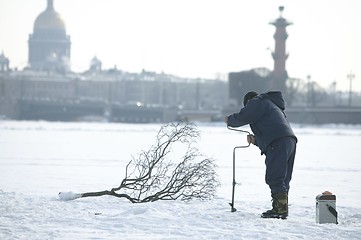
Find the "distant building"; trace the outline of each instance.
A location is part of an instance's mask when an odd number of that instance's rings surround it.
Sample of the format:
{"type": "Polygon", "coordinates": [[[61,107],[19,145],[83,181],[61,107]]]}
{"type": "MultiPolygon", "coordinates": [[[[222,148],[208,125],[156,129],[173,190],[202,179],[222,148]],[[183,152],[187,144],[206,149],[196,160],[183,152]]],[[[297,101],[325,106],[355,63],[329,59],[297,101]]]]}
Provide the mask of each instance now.
{"type": "Polygon", "coordinates": [[[229,92],[230,104],[238,106],[243,105],[243,98],[246,93],[250,91],[264,92],[269,90],[271,84],[272,76],[271,71],[265,68],[259,68],[257,69],[253,69],[246,71],[237,72],[233,72],[229,73],[229,92]]]}
{"type": "Polygon", "coordinates": [[[3,52],[2,52],[0,56],[0,72],[6,72],[10,70],[9,65],[9,59],[6,57],[5,56],[3,52]]]}
{"type": "Polygon", "coordinates": [[[29,57],[28,61],[30,69],[39,70],[54,70],[61,73],[64,73],[70,70],[70,45],[71,47],[70,37],[66,33],[66,29],[65,24],[58,13],[54,9],[53,0],[47,0],[47,6],[46,10],[39,14],[35,21],[34,25],[33,34],[30,34],[28,42],[29,46],[29,57]]]}
{"type": "Polygon", "coordinates": [[[98,72],[102,70],[102,61],[100,60],[95,56],[95,58],[94,56],[90,63],[90,66],[89,71],[94,72],[98,72]]]}

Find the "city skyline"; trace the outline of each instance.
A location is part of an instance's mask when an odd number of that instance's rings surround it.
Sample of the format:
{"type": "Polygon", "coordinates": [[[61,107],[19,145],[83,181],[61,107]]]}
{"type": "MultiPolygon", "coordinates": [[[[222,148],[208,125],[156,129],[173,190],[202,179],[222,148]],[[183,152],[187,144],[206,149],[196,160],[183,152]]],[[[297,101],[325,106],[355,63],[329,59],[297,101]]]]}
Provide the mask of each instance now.
{"type": "MultiPolygon", "coordinates": [[[[322,0],[314,2],[309,0],[300,2],[259,0],[255,1],[219,0],[203,1],[169,1],[161,0],[147,1],[143,0],[127,1],[108,0],[106,4],[99,0],[54,0],[54,7],[66,24],[67,34],[71,36],[71,67],[74,72],[88,70],[91,59],[96,55],[103,63],[103,69],[111,68],[116,65],[118,69],[131,72],[139,72],[143,69],[150,71],[163,72],[183,77],[218,78],[226,79],[228,73],[263,67],[273,70],[273,60],[270,53],[275,49],[273,36],[275,29],[269,22],[279,17],[278,6],[285,6],[283,17],[294,23],[286,29],[289,35],[286,44],[286,50],[290,55],[286,63],[289,76],[306,80],[308,76],[326,89],[336,80],[338,90],[348,91],[349,87],[347,76],[351,71],[355,76],[352,83],[354,91],[361,92],[361,86],[361,29],[358,25],[358,13],[361,8],[361,1],[349,0],[346,4],[340,0],[322,0]]],[[[0,49],[10,61],[10,67],[21,69],[27,65],[28,57],[28,36],[32,33],[35,19],[46,7],[46,0],[0,0],[0,49]]]]}

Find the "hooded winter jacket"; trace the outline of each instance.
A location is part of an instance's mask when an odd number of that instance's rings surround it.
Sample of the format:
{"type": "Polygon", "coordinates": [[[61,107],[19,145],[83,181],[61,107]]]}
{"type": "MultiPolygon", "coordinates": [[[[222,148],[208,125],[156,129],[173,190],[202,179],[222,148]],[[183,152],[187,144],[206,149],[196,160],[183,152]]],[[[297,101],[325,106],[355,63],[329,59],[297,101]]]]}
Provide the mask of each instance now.
{"type": "Polygon", "coordinates": [[[274,141],[283,137],[292,137],[297,139],[288,121],[284,112],[285,108],[284,100],[281,91],[275,91],[273,92],[269,92],[258,95],[250,100],[239,112],[233,114],[228,117],[227,124],[232,127],[238,127],[249,124],[256,139],[256,144],[260,149],[263,155],[266,151],[268,146],[274,141]]]}

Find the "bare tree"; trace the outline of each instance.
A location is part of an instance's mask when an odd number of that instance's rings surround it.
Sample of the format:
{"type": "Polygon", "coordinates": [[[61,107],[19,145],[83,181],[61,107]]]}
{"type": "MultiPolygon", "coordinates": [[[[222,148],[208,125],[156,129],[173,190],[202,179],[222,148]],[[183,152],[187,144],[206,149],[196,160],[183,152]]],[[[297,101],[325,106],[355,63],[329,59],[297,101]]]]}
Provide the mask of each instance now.
{"type": "Polygon", "coordinates": [[[149,151],[142,151],[137,158],[133,158],[126,167],[125,173],[125,177],[119,186],[108,190],[96,192],[90,192],[79,194],[72,199],[83,197],[91,197],[109,195],[121,198],[125,198],[134,203],[138,203],[151,202],[159,200],[174,200],[178,199],[183,200],[199,199],[204,200],[213,197],[219,184],[215,170],[216,166],[215,159],[204,157],[195,146],[199,137],[199,132],[194,124],[186,123],[170,123],[161,127],[158,133],[155,145],[150,147],[149,151]],[[180,150],[174,151],[177,145],[184,148],[185,153],[177,159],[172,155],[180,150]]]}

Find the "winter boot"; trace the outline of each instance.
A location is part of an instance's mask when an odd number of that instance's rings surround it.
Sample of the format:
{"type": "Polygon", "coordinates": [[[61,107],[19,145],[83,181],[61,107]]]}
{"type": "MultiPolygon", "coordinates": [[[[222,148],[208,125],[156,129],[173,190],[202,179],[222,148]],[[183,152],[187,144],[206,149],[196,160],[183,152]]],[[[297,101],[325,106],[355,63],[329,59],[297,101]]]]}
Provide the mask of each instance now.
{"type": "Polygon", "coordinates": [[[281,193],[272,194],[272,209],[262,213],[261,217],[264,218],[277,218],[286,219],[288,215],[288,196],[286,192],[279,192],[281,193]]]}

